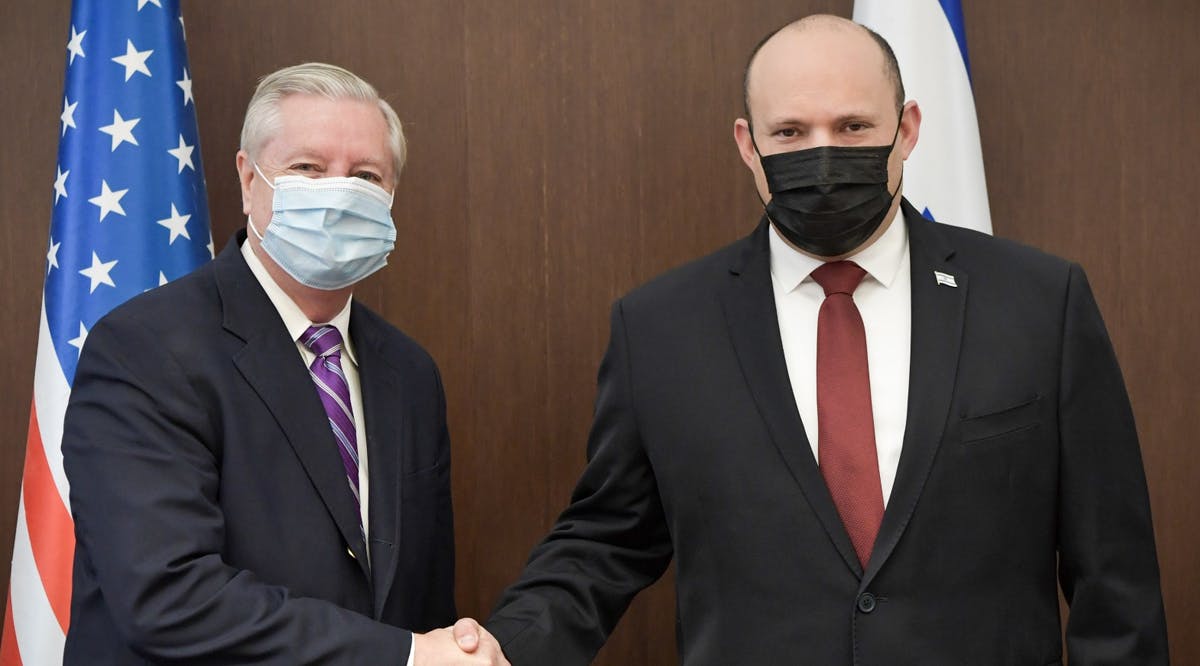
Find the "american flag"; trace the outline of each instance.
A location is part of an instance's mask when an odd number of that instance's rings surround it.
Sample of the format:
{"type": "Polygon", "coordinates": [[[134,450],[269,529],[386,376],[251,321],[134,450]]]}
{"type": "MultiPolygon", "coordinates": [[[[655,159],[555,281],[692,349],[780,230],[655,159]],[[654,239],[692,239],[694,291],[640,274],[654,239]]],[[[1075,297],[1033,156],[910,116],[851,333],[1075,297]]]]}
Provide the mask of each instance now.
{"type": "Polygon", "coordinates": [[[61,134],[56,172],[29,432],[0,657],[0,666],[60,664],[69,617],[74,536],[60,446],[64,413],[80,353],[90,328],[108,311],[133,296],[185,274],[213,256],[193,94],[179,0],[75,0],[66,50],[66,73],[60,120],[61,134]]]}

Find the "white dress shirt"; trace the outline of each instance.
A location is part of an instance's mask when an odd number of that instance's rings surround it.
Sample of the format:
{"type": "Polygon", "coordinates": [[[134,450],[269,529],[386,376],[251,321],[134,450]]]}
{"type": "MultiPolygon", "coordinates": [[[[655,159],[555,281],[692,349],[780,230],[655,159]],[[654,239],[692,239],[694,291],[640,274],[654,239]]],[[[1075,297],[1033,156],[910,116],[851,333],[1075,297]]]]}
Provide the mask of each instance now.
{"type": "MultiPolygon", "coordinates": [[[[865,328],[873,418],[883,499],[886,507],[893,485],[900,457],[906,421],[910,364],[911,314],[911,278],[907,226],[899,211],[892,224],[872,245],[849,258],[868,273],[852,296],[861,314],[865,328]]],[[[811,277],[810,273],[824,262],[796,250],[786,243],[772,225],[769,235],[771,275],[784,354],[795,401],[814,457],[819,463],[816,376],[817,332],[818,314],[825,292],[811,277]]]]}

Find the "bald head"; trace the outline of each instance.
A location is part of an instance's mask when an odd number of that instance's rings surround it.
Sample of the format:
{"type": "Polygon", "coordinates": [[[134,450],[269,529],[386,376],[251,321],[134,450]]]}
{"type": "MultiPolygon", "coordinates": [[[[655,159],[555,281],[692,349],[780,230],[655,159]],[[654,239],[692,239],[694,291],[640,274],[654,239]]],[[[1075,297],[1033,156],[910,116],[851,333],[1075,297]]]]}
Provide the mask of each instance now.
{"type": "Polygon", "coordinates": [[[762,83],[756,79],[756,65],[762,52],[766,51],[767,55],[786,58],[795,53],[787,47],[803,40],[832,40],[844,41],[850,49],[858,42],[869,39],[878,55],[880,70],[893,91],[897,113],[904,106],[905,94],[898,63],[893,50],[883,37],[866,27],[839,16],[817,14],[805,17],[787,24],[766,35],[754,48],[747,62],[744,74],[744,106],[747,119],[751,119],[751,88],[762,83]]]}
{"type": "MultiPolygon", "coordinates": [[[[898,192],[903,174],[903,164],[916,145],[922,115],[916,101],[905,101],[896,59],[884,40],[860,25],[836,16],[816,15],[785,25],[759,44],[747,66],[745,82],[747,117],[734,120],[734,138],[742,161],[753,174],[760,198],[767,203],[772,197],[762,161],[770,156],[822,147],[871,147],[887,149],[888,192],[898,192]]],[[[893,208],[887,219],[893,219],[899,199],[893,196],[893,208]]]]}

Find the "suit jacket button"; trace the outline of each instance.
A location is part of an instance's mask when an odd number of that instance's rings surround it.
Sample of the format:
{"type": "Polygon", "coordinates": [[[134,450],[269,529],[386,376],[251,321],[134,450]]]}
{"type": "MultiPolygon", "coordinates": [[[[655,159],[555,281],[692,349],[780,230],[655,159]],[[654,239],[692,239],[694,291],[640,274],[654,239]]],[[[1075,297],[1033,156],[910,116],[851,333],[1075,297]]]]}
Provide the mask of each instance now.
{"type": "Polygon", "coordinates": [[[859,611],[867,615],[876,609],[877,601],[875,596],[870,593],[863,593],[858,598],[856,604],[859,611]]]}

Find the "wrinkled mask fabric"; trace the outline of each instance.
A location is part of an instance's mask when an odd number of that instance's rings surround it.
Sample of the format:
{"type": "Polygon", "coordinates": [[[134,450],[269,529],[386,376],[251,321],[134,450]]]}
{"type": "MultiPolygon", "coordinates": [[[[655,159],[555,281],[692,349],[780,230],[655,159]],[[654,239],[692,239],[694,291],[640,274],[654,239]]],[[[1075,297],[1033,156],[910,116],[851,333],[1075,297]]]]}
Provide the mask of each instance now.
{"type": "Polygon", "coordinates": [[[394,248],[397,233],[390,214],[393,196],[380,187],[360,178],[350,177],[307,178],[303,176],[278,176],[272,185],[255,163],[255,170],[274,191],[272,207],[273,215],[264,233],[260,233],[251,218],[250,227],[261,242],[262,248],[275,263],[300,284],[320,290],[336,290],[352,285],[377,271],[387,264],[387,256],[394,248]]]}
{"type": "Polygon", "coordinates": [[[888,191],[888,161],[898,135],[899,123],[890,145],[861,147],[823,146],[765,156],[758,154],[772,199],[764,205],[768,217],[783,236],[794,245],[811,254],[823,257],[835,257],[851,253],[869,239],[881,225],[897,193],[888,191]]]}

